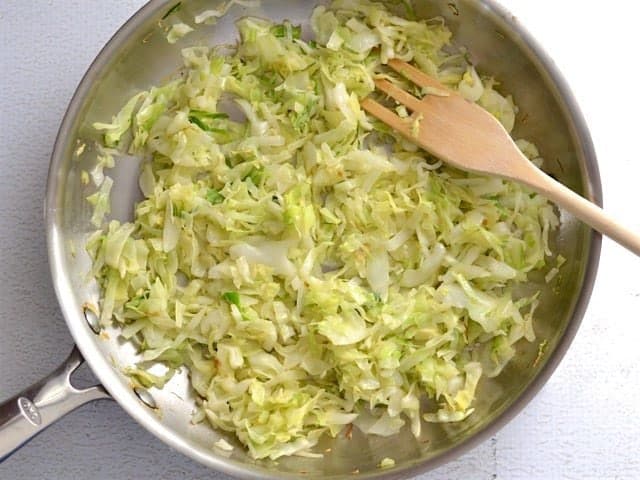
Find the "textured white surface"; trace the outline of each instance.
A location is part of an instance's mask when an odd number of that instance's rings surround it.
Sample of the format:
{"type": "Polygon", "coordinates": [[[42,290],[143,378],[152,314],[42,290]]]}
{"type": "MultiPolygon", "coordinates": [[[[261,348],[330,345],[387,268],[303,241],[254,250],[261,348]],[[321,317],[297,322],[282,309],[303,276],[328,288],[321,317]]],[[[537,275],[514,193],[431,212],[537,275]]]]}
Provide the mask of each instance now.
{"type": "MultiPolygon", "coordinates": [[[[50,151],[66,105],[86,68],[108,38],[144,1],[140,0],[30,0],[1,0],[0,5],[0,260],[0,400],[14,394],[52,370],[67,355],[72,343],[56,302],[49,275],[42,217],[42,202],[50,151]]],[[[640,260],[605,240],[599,276],[590,306],[575,342],[549,383],[521,415],[494,437],[457,461],[419,478],[425,479],[640,479],[640,368],[640,301],[640,260]]],[[[639,38],[636,1],[611,0],[605,4],[575,0],[502,0],[541,41],[567,77],[590,124],[600,161],[607,210],[640,233],[637,194],[640,169],[637,145],[640,105],[637,87],[640,69],[637,57],[639,38]]],[[[56,424],[0,466],[0,479],[148,479],[195,478],[228,479],[171,450],[136,425],[114,402],[99,402],[84,407],[56,424]]],[[[80,374],[84,382],[90,381],[90,372],[80,374]]]]}

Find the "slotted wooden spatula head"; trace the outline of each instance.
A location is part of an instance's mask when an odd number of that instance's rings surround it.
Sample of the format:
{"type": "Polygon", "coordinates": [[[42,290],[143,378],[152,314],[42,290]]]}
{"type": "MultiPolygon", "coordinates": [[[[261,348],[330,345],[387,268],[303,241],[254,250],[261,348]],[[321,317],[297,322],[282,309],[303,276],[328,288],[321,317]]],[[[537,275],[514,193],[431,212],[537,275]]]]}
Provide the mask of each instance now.
{"type": "Polygon", "coordinates": [[[385,79],[376,80],[377,88],[408,108],[413,112],[411,116],[403,118],[369,97],[360,103],[365,110],[435,156],[452,165],[464,170],[490,174],[521,181],[532,168],[527,158],[522,154],[500,122],[485,110],[442,85],[436,80],[406,62],[394,59],[389,61],[389,66],[414,83],[431,91],[423,99],[419,99],[385,79]]]}

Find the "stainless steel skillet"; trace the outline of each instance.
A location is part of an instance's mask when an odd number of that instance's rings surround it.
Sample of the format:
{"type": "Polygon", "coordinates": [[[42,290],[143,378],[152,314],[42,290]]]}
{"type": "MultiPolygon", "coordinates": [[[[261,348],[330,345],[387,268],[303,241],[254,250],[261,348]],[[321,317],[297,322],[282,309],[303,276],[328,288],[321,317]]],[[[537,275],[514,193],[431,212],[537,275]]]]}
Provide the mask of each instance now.
{"type": "MultiPolygon", "coordinates": [[[[135,89],[146,88],[174,71],[179,63],[178,49],[200,37],[187,37],[184,44],[173,47],[167,45],[156,23],[174,3],[152,2],[123,28],[101,54],[81,84],[63,124],[53,156],[46,210],[53,275],[61,306],[75,340],[102,383],[131,415],[169,444],[215,468],[247,478],[251,476],[285,477],[284,470],[295,476],[304,470],[324,477],[359,469],[363,477],[369,472],[391,476],[393,471],[380,472],[375,464],[386,455],[396,458],[399,470],[415,467],[415,472],[438,465],[484,437],[517,412],[544,381],[572,338],[589,294],[599,248],[599,240],[580,225],[567,218],[558,240],[558,249],[570,261],[557,288],[562,294],[546,291],[538,325],[539,340],[548,340],[547,356],[533,368],[538,346],[523,349],[518,361],[495,382],[484,384],[477,415],[466,423],[428,432],[424,439],[431,443],[415,442],[409,435],[399,439],[359,438],[335,443],[332,454],[320,462],[298,459],[280,463],[277,467],[265,463],[266,472],[250,464],[238,448],[229,460],[211,446],[217,437],[206,428],[189,427],[190,406],[188,392],[178,380],[170,386],[184,401],[167,392],[149,392],[159,408],[151,411],[132,393],[127,380],[112,368],[110,356],[120,365],[131,364],[133,350],[126,345],[120,345],[113,331],[107,341],[94,334],[83,317],[82,303],[96,297],[91,285],[85,285],[86,258],[82,252],[82,239],[89,230],[88,213],[78,176],[93,160],[90,144],[94,137],[89,126],[93,121],[110,117],[135,89]],[[77,138],[90,145],[77,162],[74,158],[77,138]]],[[[496,75],[503,83],[505,91],[511,91],[529,119],[521,127],[522,135],[533,139],[541,146],[551,171],[566,184],[598,201],[599,197],[598,177],[588,135],[568,93],[552,68],[545,68],[546,60],[535,53],[526,34],[492,3],[457,2],[458,16],[447,2],[423,2],[418,9],[427,15],[442,14],[457,33],[457,43],[467,45],[482,71],[496,75]]],[[[67,411],[75,404],[105,395],[100,389],[78,394],[49,380],[43,397],[32,391],[22,396],[36,405],[36,412],[23,399],[21,408],[36,422],[39,413],[42,427],[53,420],[59,406],[67,411]]],[[[129,162],[130,169],[117,169],[116,216],[127,216],[134,197],[136,167],[129,162]]],[[[261,15],[298,21],[307,17],[313,2],[266,2],[261,15]]],[[[232,17],[203,34],[214,43],[232,39],[232,17]]],[[[9,404],[17,415],[10,427],[23,427],[26,434],[38,430],[26,422],[17,401],[9,404]]],[[[187,20],[205,8],[205,2],[184,2],[179,16],[187,20]]],[[[246,13],[240,9],[231,11],[231,17],[246,13]]],[[[4,431],[1,440],[13,438],[4,431]]]]}

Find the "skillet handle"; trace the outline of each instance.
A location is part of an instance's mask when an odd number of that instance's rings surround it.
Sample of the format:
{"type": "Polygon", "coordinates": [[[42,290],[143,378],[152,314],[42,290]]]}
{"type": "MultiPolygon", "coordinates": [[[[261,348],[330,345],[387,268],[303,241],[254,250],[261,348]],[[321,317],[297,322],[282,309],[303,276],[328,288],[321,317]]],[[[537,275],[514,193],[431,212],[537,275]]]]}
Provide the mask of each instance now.
{"type": "Polygon", "coordinates": [[[48,376],[0,405],[0,462],[4,460],[29,440],[68,413],[86,403],[95,400],[112,398],[101,385],[79,390],[73,387],[70,381],[70,376],[84,361],[76,346],[62,365],[48,376]]]}

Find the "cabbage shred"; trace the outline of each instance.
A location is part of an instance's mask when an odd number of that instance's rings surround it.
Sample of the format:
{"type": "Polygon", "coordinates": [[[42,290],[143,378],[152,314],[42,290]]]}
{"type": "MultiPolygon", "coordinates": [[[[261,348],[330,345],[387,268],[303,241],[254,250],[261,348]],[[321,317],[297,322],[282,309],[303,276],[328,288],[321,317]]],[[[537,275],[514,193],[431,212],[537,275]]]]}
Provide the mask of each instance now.
{"type": "MultiPolygon", "coordinates": [[[[163,384],[167,378],[143,374],[146,367],[159,361],[173,370],[186,364],[199,399],[199,414],[220,430],[234,433],[256,459],[309,452],[323,434],[335,435],[351,423],[367,434],[393,435],[407,424],[417,437],[426,422],[460,421],[472,413],[476,387],[482,376],[496,376],[513,356],[518,340],[534,340],[533,317],[537,296],[518,298],[513,290],[531,271],[542,268],[550,251],[548,238],[559,221],[547,200],[509,181],[462,172],[439,162],[364,113],[358,101],[374,92],[373,76],[382,75],[418,95],[426,95],[384,66],[391,57],[409,61],[492,113],[511,131],[517,110],[510,98],[497,93],[494,80],[481,78],[462,54],[450,53],[451,33],[440,20],[410,21],[368,0],[338,0],[314,10],[311,20],[314,40],[303,40],[299,26],[253,18],[238,20],[239,42],[231,54],[215,48],[195,47],[183,49],[184,69],[181,78],[136,95],[110,123],[95,126],[104,131],[106,144],[145,158],[139,184],[145,198],[136,207],[132,223],[112,221],[89,239],[87,247],[93,261],[92,272],[102,289],[101,322],[121,326],[123,336],[137,343],[143,361],[132,371],[147,384],[163,384]],[[420,412],[420,398],[426,395],[438,404],[436,411],[420,412]]],[[[104,201],[110,182],[92,200],[100,209],[94,222],[110,211],[104,201]]],[[[539,163],[536,147],[524,141],[518,143],[539,163]]]]}

